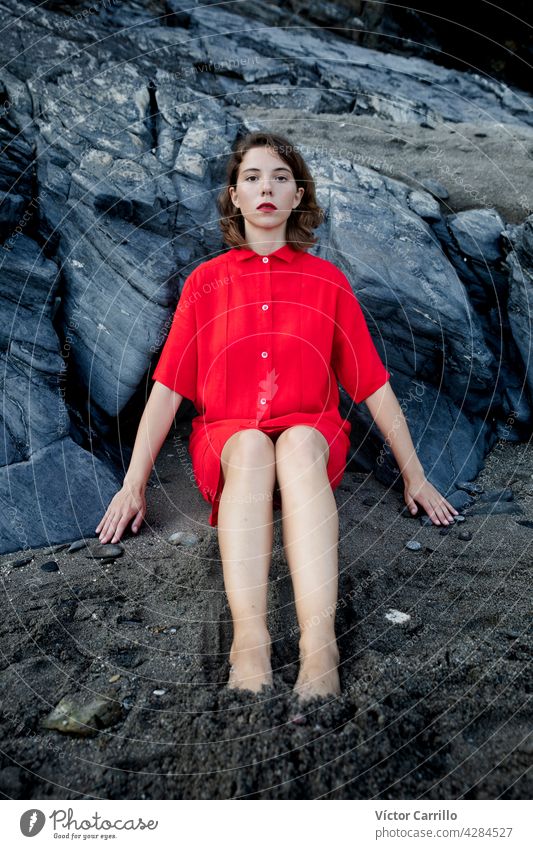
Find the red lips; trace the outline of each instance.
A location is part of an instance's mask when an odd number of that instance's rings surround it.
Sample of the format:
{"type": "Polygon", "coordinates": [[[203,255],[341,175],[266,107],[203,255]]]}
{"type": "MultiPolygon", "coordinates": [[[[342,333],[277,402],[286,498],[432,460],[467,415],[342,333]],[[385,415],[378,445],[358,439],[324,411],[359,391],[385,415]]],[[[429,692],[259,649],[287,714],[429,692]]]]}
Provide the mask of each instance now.
{"type": "Polygon", "coordinates": [[[262,203],[256,208],[259,209],[265,208],[272,209],[277,209],[277,208],[274,204],[270,203],[262,203]]]}

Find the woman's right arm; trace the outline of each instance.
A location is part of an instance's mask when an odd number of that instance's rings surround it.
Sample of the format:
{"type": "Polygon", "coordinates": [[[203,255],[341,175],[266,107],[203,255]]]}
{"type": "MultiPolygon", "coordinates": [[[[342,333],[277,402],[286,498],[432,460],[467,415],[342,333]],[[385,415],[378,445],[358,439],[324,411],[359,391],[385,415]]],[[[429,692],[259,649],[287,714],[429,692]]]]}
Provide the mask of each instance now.
{"type": "Polygon", "coordinates": [[[138,428],[131,460],[121,490],[114,496],[96,529],[101,543],[118,542],[129,523],[133,519],[132,531],[137,532],[146,512],[145,490],[152,469],[162,445],[166,438],[182,400],[183,396],[155,380],[138,428]]]}

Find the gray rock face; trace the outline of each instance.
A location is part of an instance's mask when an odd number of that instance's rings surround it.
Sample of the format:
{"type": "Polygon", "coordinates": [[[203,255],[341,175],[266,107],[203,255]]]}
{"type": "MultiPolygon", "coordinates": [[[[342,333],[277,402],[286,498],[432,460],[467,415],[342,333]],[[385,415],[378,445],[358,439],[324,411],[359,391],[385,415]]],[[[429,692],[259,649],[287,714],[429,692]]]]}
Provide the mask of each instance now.
{"type": "MultiPolygon", "coordinates": [[[[531,98],[475,74],[463,74],[420,59],[389,55],[361,47],[324,30],[282,25],[284,10],[264,2],[236,9],[171,0],[161,6],[161,20],[141,2],[108,4],[87,15],[59,4],[36,7],[24,19],[26,50],[22,56],[17,39],[6,38],[0,81],[0,278],[2,305],[0,324],[3,393],[0,495],[8,508],[0,520],[0,552],[76,539],[92,532],[120,479],[108,458],[108,435],[120,414],[133,402],[160,350],[183,281],[196,264],[223,250],[214,201],[224,178],[225,160],[238,133],[276,127],[276,110],[291,108],[301,115],[364,115],[412,125],[425,129],[459,121],[494,123],[524,130],[531,125],[531,98]],[[252,109],[268,105],[270,122],[258,124],[252,109]]],[[[352,282],[405,413],[427,475],[443,492],[452,493],[455,481],[475,478],[491,445],[512,412],[514,425],[506,438],[524,438],[531,426],[532,399],[530,294],[533,247],[531,219],[519,227],[507,226],[496,209],[483,208],[448,214],[442,168],[415,188],[384,174],[378,164],[356,162],[357,138],[347,153],[332,153],[311,135],[301,149],[316,180],[319,200],[327,213],[315,251],[339,265],[352,282]]],[[[343,408],[355,425],[353,460],[389,483],[397,478],[394,460],[374,426],[369,440],[357,441],[369,426],[367,408],[356,409],[343,394],[343,408]]],[[[25,2],[5,0],[6,32],[14,31],[29,6],[25,2]]]]}
{"type": "Polygon", "coordinates": [[[509,236],[513,249],[507,256],[506,264],[510,272],[510,281],[508,305],[510,326],[523,364],[523,372],[527,387],[522,383],[520,387],[523,395],[533,396],[533,334],[531,308],[533,293],[533,216],[529,216],[523,225],[511,229],[509,236]]]}

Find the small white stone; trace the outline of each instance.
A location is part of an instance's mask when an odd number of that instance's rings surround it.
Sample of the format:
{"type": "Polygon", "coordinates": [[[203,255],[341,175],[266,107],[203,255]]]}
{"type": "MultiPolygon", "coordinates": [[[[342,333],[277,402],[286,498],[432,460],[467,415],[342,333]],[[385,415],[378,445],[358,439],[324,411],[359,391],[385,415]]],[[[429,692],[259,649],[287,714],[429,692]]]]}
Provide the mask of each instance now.
{"type": "Polygon", "coordinates": [[[161,696],[165,694],[167,690],[163,689],[157,689],[153,691],[153,695],[157,696],[161,696]]]}
{"type": "Polygon", "coordinates": [[[192,546],[197,544],[199,540],[197,535],[191,532],[179,531],[170,535],[168,541],[173,545],[179,545],[192,546]]]}
{"type": "Polygon", "coordinates": [[[411,620],[411,616],[396,609],[390,608],[385,615],[386,619],[394,624],[405,624],[411,620]]]}

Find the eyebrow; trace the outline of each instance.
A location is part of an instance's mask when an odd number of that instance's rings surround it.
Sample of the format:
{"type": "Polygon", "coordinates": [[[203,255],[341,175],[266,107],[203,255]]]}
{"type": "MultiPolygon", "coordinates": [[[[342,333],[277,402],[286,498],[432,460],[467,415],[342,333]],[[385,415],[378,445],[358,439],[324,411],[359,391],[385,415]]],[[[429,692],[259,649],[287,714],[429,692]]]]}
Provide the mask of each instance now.
{"type": "MultiPolygon", "coordinates": [[[[273,171],[278,171],[283,170],[291,172],[289,168],[284,166],[280,166],[275,168],[274,167],[273,171]]],[[[260,169],[256,168],[246,168],[248,169],[244,169],[242,173],[246,173],[248,171],[260,171],[260,169]]]]}

